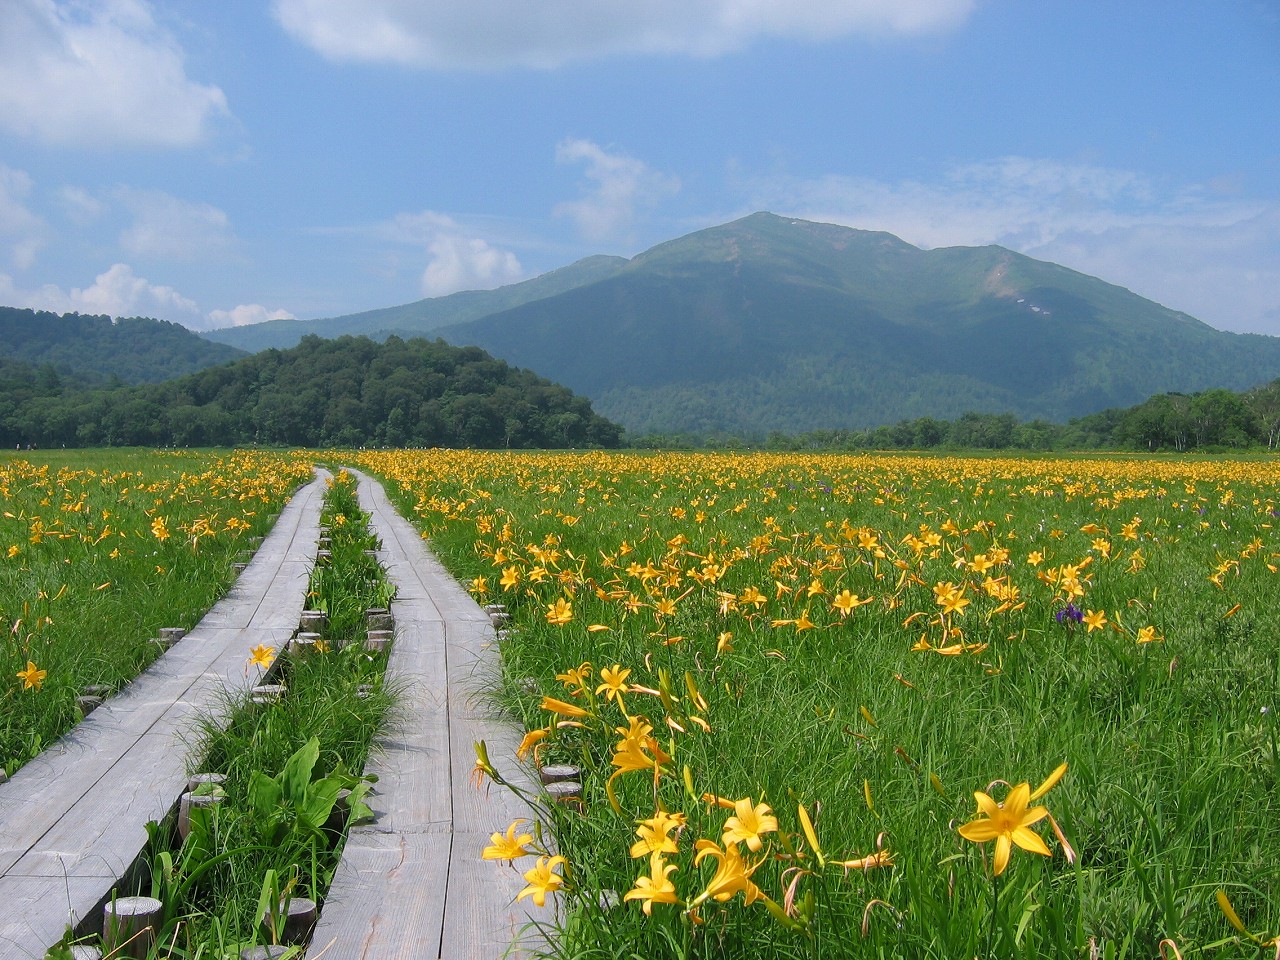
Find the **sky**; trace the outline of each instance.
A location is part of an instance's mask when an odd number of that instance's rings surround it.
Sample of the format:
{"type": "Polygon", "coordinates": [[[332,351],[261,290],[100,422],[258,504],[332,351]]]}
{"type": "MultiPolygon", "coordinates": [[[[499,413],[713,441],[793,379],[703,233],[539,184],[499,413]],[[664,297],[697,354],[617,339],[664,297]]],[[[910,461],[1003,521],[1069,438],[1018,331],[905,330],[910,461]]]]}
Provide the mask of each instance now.
{"type": "Polygon", "coordinates": [[[0,304],[64,312],[157,317],[201,329],[273,319],[335,316],[526,279],[597,253],[632,256],[658,243],[758,211],[891,232],[920,247],[997,244],[1100,277],[1224,330],[1280,335],[1280,0],[482,0],[0,0],[0,304]]]}

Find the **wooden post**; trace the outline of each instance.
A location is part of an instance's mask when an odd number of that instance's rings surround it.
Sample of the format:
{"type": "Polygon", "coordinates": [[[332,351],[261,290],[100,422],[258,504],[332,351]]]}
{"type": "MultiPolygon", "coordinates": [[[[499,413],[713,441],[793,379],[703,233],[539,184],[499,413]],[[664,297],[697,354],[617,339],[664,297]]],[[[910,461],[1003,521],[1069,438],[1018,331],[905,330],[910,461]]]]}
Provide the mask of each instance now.
{"type": "Polygon", "coordinates": [[[279,938],[282,944],[288,945],[305,943],[316,923],[318,912],[316,903],[311,899],[300,897],[292,897],[280,903],[275,918],[269,913],[260,918],[262,927],[269,932],[274,920],[279,919],[279,911],[287,911],[279,938]]]}
{"type": "Polygon", "coordinates": [[[565,806],[577,806],[580,810],[583,806],[582,793],[582,784],[576,781],[558,781],[545,785],[545,790],[555,803],[565,806]]]}
{"type": "Polygon", "coordinates": [[[327,616],[324,611],[316,610],[303,610],[300,616],[299,631],[305,633],[322,631],[327,624],[327,616]]]}
{"type": "Polygon", "coordinates": [[[104,702],[102,697],[83,695],[76,698],[76,704],[82,718],[87,717],[90,713],[104,702]]]}
{"type": "Polygon", "coordinates": [[[287,688],[280,684],[263,684],[253,688],[250,698],[252,703],[261,705],[277,703],[285,695],[287,688]]]}
{"type": "Polygon", "coordinates": [[[388,608],[371,608],[366,611],[367,628],[373,630],[385,630],[394,629],[394,620],[388,608]]]}
{"type": "Polygon", "coordinates": [[[190,813],[193,808],[214,808],[221,804],[224,797],[219,794],[196,794],[187,791],[180,796],[177,826],[180,839],[185,840],[190,832],[190,813]]]}
{"type": "Polygon", "coordinates": [[[155,946],[156,930],[163,908],[161,901],[148,897],[137,896],[115,898],[104,905],[103,947],[106,952],[114,957],[126,957],[135,960],[144,960],[155,946]]]}
{"type": "Polygon", "coordinates": [[[581,770],[578,766],[566,764],[554,764],[541,767],[540,776],[543,784],[549,784],[561,782],[580,782],[581,770]]]}

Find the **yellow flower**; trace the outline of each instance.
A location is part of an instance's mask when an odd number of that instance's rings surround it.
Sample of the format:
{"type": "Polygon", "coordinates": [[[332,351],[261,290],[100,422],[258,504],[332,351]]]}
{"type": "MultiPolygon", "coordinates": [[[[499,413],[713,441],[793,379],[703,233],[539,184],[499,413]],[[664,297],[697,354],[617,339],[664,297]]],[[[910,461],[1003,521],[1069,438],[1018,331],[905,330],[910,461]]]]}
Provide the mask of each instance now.
{"type": "Polygon", "coordinates": [[[276,648],[260,644],[256,647],[251,649],[248,664],[260,666],[264,668],[269,668],[275,658],[276,648]]]}
{"type": "Polygon", "coordinates": [[[539,728],[526,733],[518,747],[516,753],[517,759],[524,760],[532,750],[536,760],[538,748],[541,742],[549,736],[549,730],[545,728],[539,728]]]}
{"type": "Polygon", "coordinates": [[[759,889],[750,878],[759,863],[748,868],[735,843],[727,843],[723,850],[714,841],[703,839],[696,843],[695,865],[709,856],[717,861],[716,872],[704,891],[694,900],[692,906],[696,906],[710,898],[724,903],[739,892],[743,892],[745,904],[749,905],[762,896],[759,889]]]}
{"type": "Polygon", "coordinates": [[[517,902],[527,896],[531,897],[535,905],[541,907],[545,905],[546,896],[559,890],[564,882],[564,878],[553,871],[557,865],[568,864],[564,856],[542,857],[538,858],[537,864],[523,875],[528,885],[517,894],[517,902]]]}
{"type": "Polygon", "coordinates": [[[669,874],[677,869],[677,865],[664,863],[659,853],[653,853],[650,862],[650,876],[642,876],[637,879],[634,887],[624,895],[624,900],[642,900],[642,911],[647,915],[651,915],[652,905],[656,903],[678,904],[680,902],[673,883],[669,879],[669,874]]]}
{"type": "Polygon", "coordinates": [[[170,534],[164,517],[157,517],[153,522],[151,526],[151,530],[154,536],[162,542],[170,538],[170,534]]]}
{"type": "Polygon", "coordinates": [[[541,709],[569,717],[578,718],[588,716],[589,712],[581,707],[571,703],[544,695],[541,705],[541,709]]]}
{"type": "Polygon", "coordinates": [[[839,611],[842,617],[846,617],[859,606],[871,603],[873,598],[869,597],[864,599],[846,589],[844,589],[832,599],[832,609],[839,611]]]}
{"type": "Polygon", "coordinates": [[[17,678],[23,681],[23,690],[32,689],[39,691],[47,675],[47,671],[37,668],[36,664],[32,661],[28,660],[26,669],[16,673],[17,678]]]}
{"type": "Polygon", "coordinates": [[[753,806],[750,797],[735,801],[734,805],[735,815],[728,818],[724,826],[723,839],[727,846],[740,841],[746,843],[751,851],[758,852],[764,844],[760,835],[778,830],[778,824],[769,806],[764,803],[753,806]]]}
{"type": "Polygon", "coordinates": [[[562,598],[549,605],[545,616],[548,622],[555,625],[562,626],[572,621],[573,617],[572,603],[562,598]]]}
{"type": "Polygon", "coordinates": [[[623,668],[616,663],[612,668],[602,668],[600,675],[602,682],[596,689],[597,694],[603,692],[609,700],[617,699],[620,705],[622,704],[622,695],[627,689],[626,680],[632,670],[623,668]]]}
{"type": "Polygon", "coordinates": [[[1001,804],[982,791],[975,791],[974,795],[979,811],[985,818],[977,819],[961,826],[958,831],[962,837],[976,843],[996,841],[993,869],[993,874],[998,877],[1007,866],[1013,843],[1025,850],[1051,857],[1051,852],[1040,837],[1029,827],[1049,815],[1045,807],[1028,808],[1031,794],[1029,783],[1023,782],[1013,788],[1001,804]]]}
{"type": "Polygon", "coordinates": [[[1083,616],[1083,622],[1087,627],[1089,632],[1105,627],[1108,622],[1104,611],[1096,611],[1089,610],[1083,616]]]}
{"type": "Polygon", "coordinates": [[[517,858],[533,853],[525,848],[525,844],[531,843],[533,839],[532,835],[528,833],[515,834],[519,825],[529,821],[522,819],[517,819],[508,828],[505,834],[495,832],[491,836],[491,844],[483,849],[482,860],[506,860],[510,862],[517,858]]]}
{"type": "Polygon", "coordinates": [[[685,825],[686,819],[683,813],[669,814],[665,811],[659,809],[653,817],[639,822],[636,833],[639,838],[630,848],[631,857],[638,858],[655,854],[678,852],[677,840],[670,835],[673,830],[678,833],[685,825]]]}

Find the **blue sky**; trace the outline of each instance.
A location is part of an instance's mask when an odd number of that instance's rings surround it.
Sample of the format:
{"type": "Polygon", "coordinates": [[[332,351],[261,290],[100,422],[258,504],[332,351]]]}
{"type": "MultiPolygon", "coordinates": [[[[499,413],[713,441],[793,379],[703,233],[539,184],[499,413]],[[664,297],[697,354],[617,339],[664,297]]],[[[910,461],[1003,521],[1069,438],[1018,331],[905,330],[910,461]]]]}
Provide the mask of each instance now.
{"type": "Polygon", "coordinates": [[[1223,329],[1280,334],[1280,5],[1273,0],[321,0],[0,0],[0,303],[54,310],[163,317],[197,329],[281,317],[332,316],[528,278],[597,252],[631,256],[659,242],[759,210],[892,232],[921,247],[996,243],[1113,281],[1223,329]]]}

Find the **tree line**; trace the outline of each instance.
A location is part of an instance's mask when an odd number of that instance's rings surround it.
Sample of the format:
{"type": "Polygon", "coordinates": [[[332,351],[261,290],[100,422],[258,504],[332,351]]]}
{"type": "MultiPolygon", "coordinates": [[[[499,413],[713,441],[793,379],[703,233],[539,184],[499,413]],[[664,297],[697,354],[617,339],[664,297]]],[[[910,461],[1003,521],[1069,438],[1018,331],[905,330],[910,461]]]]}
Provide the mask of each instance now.
{"type": "Polygon", "coordinates": [[[735,449],[753,447],[775,450],[901,450],[972,449],[1036,451],[1079,450],[1111,450],[1161,452],[1215,452],[1252,449],[1280,450],[1280,379],[1242,393],[1217,388],[1193,394],[1162,393],[1132,407],[1108,409],[1059,424],[1040,419],[1024,421],[1011,413],[966,413],[953,421],[924,416],[859,430],[823,429],[790,434],[779,431],[745,436],[725,433],[691,434],[650,433],[627,437],[628,445],[643,448],[708,448],[735,449]]]}
{"type": "Polygon", "coordinates": [[[6,447],[34,445],[43,447],[280,445],[306,447],[375,445],[498,448],[617,447],[623,429],[595,413],[587,399],[526,370],[512,367],[476,347],[453,347],[439,340],[389,338],[385,343],[347,336],[331,341],[312,335],[290,350],[275,349],[158,384],[94,386],[60,374],[52,365],[35,366],[12,359],[0,360],[0,440],[6,447]]]}

